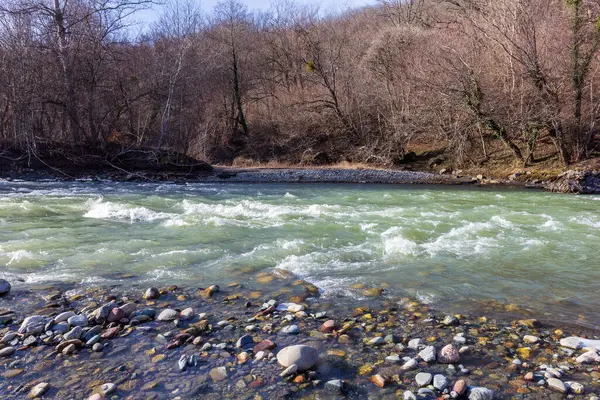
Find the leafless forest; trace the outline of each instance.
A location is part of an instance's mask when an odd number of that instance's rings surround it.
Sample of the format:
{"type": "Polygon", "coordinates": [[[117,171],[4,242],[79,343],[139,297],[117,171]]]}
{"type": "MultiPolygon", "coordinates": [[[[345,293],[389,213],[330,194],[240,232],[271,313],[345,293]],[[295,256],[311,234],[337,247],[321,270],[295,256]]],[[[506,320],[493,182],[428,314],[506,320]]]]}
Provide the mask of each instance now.
{"type": "Polygon", "coordinates": [[[417,148],[441,150],[457,164],[483,163],[498,156],[515,165],[531,165],[542,157],[555,158],[565,165],[586,159],[599,150],[596,135],[600,118],[599,63],[600,31],[600,0],[381,0],[378,5],[331,15],[283,0],[264,13],[250,13],[241,0],[224,0],[208,16],[189,0],[169,0],[159,21],[139,35],[129,22],[150,2],[143,0],[1,0],[0,5],[0,140],[3,148],[35,152],[44,147],[126,151],[139,148],[151,152],[171,151],[214,162],[229,163],[236,159],[306,164],[323,164],[344,161],[394,166],[417,148]]]}

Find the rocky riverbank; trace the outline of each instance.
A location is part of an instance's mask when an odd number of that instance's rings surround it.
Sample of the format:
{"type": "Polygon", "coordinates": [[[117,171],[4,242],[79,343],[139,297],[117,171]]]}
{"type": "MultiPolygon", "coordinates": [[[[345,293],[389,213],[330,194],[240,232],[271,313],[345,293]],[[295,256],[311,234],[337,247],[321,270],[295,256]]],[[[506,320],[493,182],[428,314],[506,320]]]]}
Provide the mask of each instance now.
{"type": "Polygon", "coordinates": [[[459,178],[449,175],[442,175],[425,172],[394,170],[362,169],[294,168],[273,169],[269,168],[244,169],[226,168],[215,168],[212,174],[202,180],[210,182],[235,182],[258,183],[367,183],[390,184],[461,184],[474,182],[469,178],[459,178]]]}
{"type": "Polygon", "coordinates": [[[388,298],[382,288],[358,288],[369,301],[342,309],[319,297],[317,287],[289,276],[275,278],[289,280],[282,290],[269,291],[268,284],[275,276],[263,273],[259,278],[266,286],[265,291],[251,291],[236,283],[224,287],[180,288],[174,286],[137,290],[121,288],[43,287],[17,290],[2,282],[3,295],[0,300],[0,391],[5,399],[37,398],[60,399],[223,399],[331,398],[372,399],[558,399],[568,396],[595,400],[600,390],[600,341],[583,339],[534,319],[498,320],[486,315],[440,314],[426,305],[407,299],[388,298]]]}

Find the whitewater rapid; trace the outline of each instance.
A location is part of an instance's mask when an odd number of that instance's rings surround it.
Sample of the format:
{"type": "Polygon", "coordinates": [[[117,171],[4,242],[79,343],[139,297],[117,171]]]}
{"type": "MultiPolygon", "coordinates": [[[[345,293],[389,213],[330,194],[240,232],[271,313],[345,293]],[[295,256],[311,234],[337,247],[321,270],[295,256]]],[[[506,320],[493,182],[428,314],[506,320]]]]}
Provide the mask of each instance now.
{"type": "Polygon", "coordinates": [[[598,244],[600,222],[598,197],[574,197],[534,191],[505,190],[499,191],[444,187],[361,185],[144,184],[105,182],[2,182],[0,189],[0,267],[0,277],[25,285],[64,282],[92,285],[136,284],[202,284],[208,279],[225,283],[235,278],[253,282],[253,274],[281,269],[315,284],[324,297],[361,299],[362,294],[351,287],[359,283],[371,286],[384,285],[388,294],[414,296],[433,302],[462,301],[492,299],[566,314],[572,311],[558,305],[565,299],[577,298],[583,315],[600,305],[600,300],[593,296],[595,279],[600,278],[600,252],[598,244]]]}

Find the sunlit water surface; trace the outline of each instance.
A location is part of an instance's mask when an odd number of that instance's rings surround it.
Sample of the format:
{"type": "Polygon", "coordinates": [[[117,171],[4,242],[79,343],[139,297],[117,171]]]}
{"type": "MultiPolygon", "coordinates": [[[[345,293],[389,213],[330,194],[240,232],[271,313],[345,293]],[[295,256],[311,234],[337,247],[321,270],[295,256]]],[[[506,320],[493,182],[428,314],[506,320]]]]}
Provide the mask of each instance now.
{"type": "Polygon", "coordinates": [[[600,276],[600,196],[571,196],[519,190],[488,190],[460,187],[360,185],[158,184],[70,182],[0,182],[0,277],[11,280],[16,288],[56,282],[66,282],[87,285],[160,285],[177,284],[190,286],[243,280],[245,275],[236,275],[236,271],[270,272],[279,267],[316,285],[324,296],[340,302],[361,302],[361,291],[350,288],[355,282],[373,286],[389,285],[385,293],[390,296],[410,296],[456,312],[469,304],[493,299],[506,304],[515,304],[556,321],[577,323],[593,328],[600,328],[600,296],[597,289],[600,276]]]}

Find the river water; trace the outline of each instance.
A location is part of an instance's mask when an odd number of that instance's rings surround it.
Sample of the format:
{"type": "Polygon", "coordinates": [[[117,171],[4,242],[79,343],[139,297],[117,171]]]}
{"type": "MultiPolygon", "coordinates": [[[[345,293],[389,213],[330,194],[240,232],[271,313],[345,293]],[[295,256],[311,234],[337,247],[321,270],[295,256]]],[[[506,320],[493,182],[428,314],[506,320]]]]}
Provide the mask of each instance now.
{"type": "Polygon", "coordinates": [[[73,182],[0,182],[0,277],[11,281],[16,289],[61,282],[83,285],[122,285],[127,287],[176,284],[191,287],[236,281],[259,286],[254,278],[257,273],[283,269],[318,286],[323,297],[342,303],[361,303],[363,292],[352,288],[358,283],[385,288],[384,296],[406,296],[457,312],[463,308],[493,300],[500,305],[514,305],[533,312],[548,320],[600,329],[600,297],[597,290],[600,277],[600,197],[559,195],[537,191],[418,186],[289,184],[161,184],[73,182]]]}

